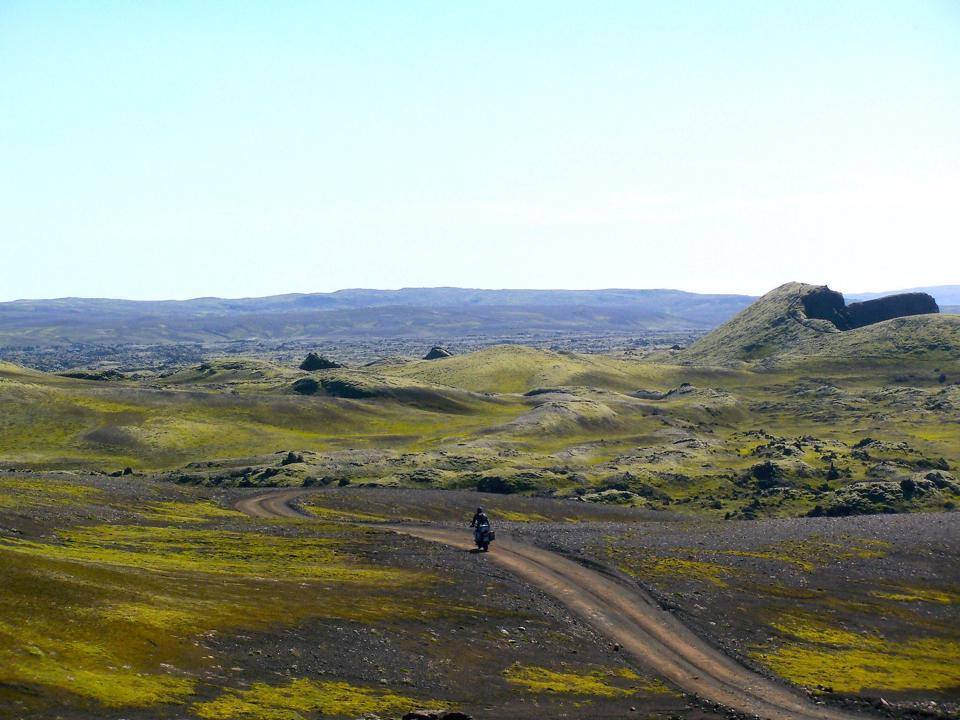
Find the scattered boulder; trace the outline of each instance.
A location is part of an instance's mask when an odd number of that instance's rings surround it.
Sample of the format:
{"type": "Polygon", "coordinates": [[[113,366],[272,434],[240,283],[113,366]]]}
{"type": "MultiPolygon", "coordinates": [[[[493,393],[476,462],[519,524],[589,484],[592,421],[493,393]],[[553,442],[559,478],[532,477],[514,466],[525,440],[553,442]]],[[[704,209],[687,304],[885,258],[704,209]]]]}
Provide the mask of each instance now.
{"type": "Polygon", "coordinates": [[[912,478],[916,481],[919,477],[933,484],[937,489],[948,489],[954,492],[960,492],[960,486],[952,474],[937,470],[931,472],[923,473],[919,473],[912,478]]]}
{"type": "Polygon", "coordinates": [[[510,494],[535,490],[541,486],[542,477],[538,473],[524,472],[506,476],[495,475],[483,476],[477,482],[476,491],[501,494],[510,494]]]}
{"type": "Polygon", "coordinates": [[[303,463],[304,459],[302,454],[298,454],[291,451],[281,460],[281,466],[299,463],[303,463]]]}
{"type": "Polygon", "coordinates": [[[894,462],[882,461],[869,468],[866,473],[868,477],[879,479],[888,479],[896,477],[902,473],[902,468],[894,462]]]}
{"type": "Polygon", "coordinates": [[[454,356],[452,352],[441,346],[437,345],[432,347],[428,353],[422,358],[425,360],[432,360],[441,359],[454,356]]]}
{"type": "Polygon", "coordinates": [[[752,455],[760,457],[773,458],[783,458],[803,455],[804,450],[801,442],[797,441],[790,441],[783,439],[777,439],[755,447],[751,452],[752,455]]]}
{"type": "Polygon", "coordinates": [[[641,500],[641,496],[631,491],[611,489],[590,493],[585,493],[579,497],[584,501],[598,503],[624,505],[632,505],[636,504],[641,500]]]}
{"type": "Polygon", "coordinates": [[[857,482],[839,489],[832,494],[832,502],[826,505],[818,505],[807,515],[837,517],[841,516],[904,512],[917,507],[919,503],[942,497],[944,490],[948,493],[960,493],[960,487],[949,474],[936,471],[928,473],[918,473],[900,480],[884,480],[857,482]]]}
{"type": "Polygon", "coordinates": [[[951,468],[945,458],[941,458],[934,460],[927,458],[920,458],[913,463],[918,470],[926,470],[930,469],[935,470],[948,470],[951,468]]]}
{"type": "Polygon", "coordinates": [[[784,477],[784,473],[781,467],[777,463],[768,460],[754,465],[749,469],[749,475],[757,480],[758,487],[761,489],[766,489],[777,486],[784,477]]]}
{"type": "Polygon", "coordinates": [[[402,716],[402,720],[473,720],[472,716],[459,711],[414,710],[402,716]]]}
{"type": "Polygon", "coordinates": [[[343,368],[343,365],[311,351],[300,364],[299,369],[306,371],[313,371],[329,369],[336,369],[343,368]]]}

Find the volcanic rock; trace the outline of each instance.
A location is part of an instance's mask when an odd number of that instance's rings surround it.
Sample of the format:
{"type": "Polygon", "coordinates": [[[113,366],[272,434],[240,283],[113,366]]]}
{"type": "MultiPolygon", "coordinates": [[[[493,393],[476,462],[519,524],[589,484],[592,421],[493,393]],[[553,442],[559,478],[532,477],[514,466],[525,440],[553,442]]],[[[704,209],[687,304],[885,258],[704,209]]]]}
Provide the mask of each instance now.
{"type": "Polygon", "coordinates": [[[310,352],[299,366],[299,369],[306,371],[314,371],[328,369],[334,369],[343,368],[343,365],[318,354],[310,352]]]}
{"type": "Polygon", "coordinates": [[[453,356],[453,354],[445,348],[441,346],[433,346],[428,353],[424,356],[423,360],[433,360],[445,358],[453,356]]]}

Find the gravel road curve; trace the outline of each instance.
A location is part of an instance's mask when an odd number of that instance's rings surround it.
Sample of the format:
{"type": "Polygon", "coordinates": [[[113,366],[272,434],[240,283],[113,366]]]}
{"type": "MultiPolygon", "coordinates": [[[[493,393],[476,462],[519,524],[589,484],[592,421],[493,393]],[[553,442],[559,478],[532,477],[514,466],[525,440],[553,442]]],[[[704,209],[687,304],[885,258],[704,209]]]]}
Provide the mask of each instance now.
{"type": "MultiPolygon", "coordinates": [[[[555,598],[603,634],[686,692],[734,711],[771,720],[851,720],[865,717],[820,705],[787,687],[751,671],[702,639],[640,589],[552,552],[504,537],[498,539],[489,557],[506,569],[555,598]]],[[[241,499],[234,507],[254,517],[310,517],[308,513],[294,506],[294,501],[310,492],[302,489],[281,489],[241,499]]],[[[471,535],[465,532],[430,525],[385,525],[384,529],[467,550],[473,546],[471,535]]]]}

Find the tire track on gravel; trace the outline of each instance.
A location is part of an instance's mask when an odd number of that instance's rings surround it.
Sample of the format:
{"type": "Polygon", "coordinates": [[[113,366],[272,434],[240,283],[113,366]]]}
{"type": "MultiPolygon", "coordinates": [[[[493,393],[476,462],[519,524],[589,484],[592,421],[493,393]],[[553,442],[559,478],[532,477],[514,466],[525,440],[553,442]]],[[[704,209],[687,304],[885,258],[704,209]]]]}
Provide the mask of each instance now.
{"type": "MultiPolygon", "coordinates": [[[[558,554],[527,544],[505,538],[497,540],[496,547],[487,557],[519,577],[557,599],[570,611],[684,691],[743,714],[774,720],[862,720],[867,716],[840,711],[816,703],[798,692],[748,669],[698,636],[639,587],[628,585],[558,554]]],[[[302,489],[283,489],[244,498],[235,504],[236,509],[255,517],[311,517],[291,503],[310,492],[302,489]]],[[[391,531],[468,550],[474,546],[467,532],[432,526],[377,525],[391,531]]]]}

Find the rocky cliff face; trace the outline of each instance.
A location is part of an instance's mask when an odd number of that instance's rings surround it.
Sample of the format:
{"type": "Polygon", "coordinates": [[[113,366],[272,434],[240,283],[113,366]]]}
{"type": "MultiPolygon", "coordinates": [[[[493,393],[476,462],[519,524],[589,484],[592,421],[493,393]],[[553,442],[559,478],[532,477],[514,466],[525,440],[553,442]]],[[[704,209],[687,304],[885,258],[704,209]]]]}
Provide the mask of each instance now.
{"type": "Polygon", "coordinates": [[[908,293],[885,297],[863,302],[857,302],[849,304],[846,309],[851,329],[865,326],[894,318],[925,314],[939,313],[940,309],[933,297],[925,293],[908,293]]]}
{"type": "Polygon", "coordinates": [[[846,305],[843,295],[826,287],[820,287],[810,291],[802,297],[802,304],[807,318],[826,320],[830,322],[839,330],[850,330],[891,319],[915,315],[939,313],[939,308],[933,297],[925,293],[909,293],[884,297],[863,302],[856,302],[846,305]]]}

